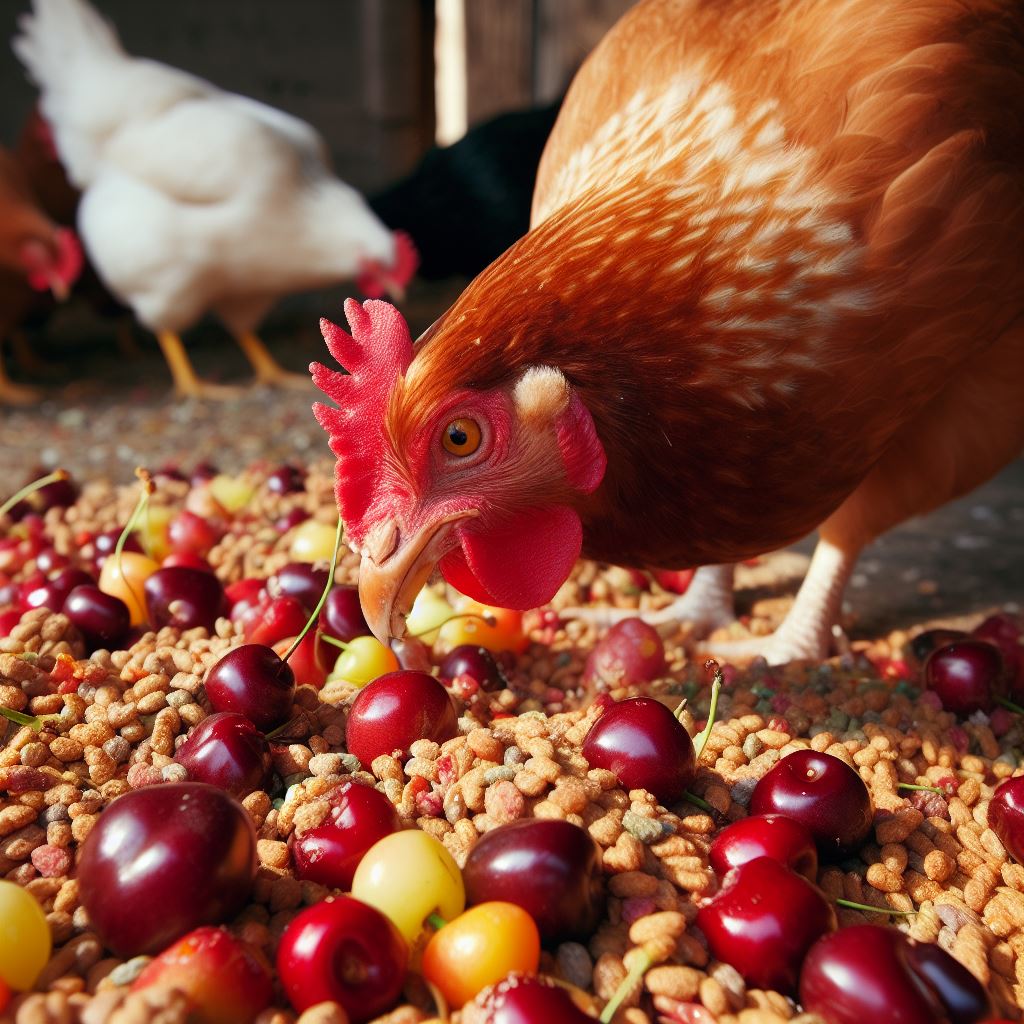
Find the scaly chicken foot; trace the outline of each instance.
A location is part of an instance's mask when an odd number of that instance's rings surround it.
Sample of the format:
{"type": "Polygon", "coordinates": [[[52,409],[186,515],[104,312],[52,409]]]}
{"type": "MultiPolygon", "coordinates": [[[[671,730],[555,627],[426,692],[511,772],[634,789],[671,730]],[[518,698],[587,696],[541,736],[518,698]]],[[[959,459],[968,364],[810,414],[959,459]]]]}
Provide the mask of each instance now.
{"type": "Polygon", "coordinates": [[[211,383],[203,380],[198,377],[185,351],[184,346],[179,336],[172,332],[162,331],[157,333],[157,338],[173,378],[175,391],[180,397],[222,400],[239,397],[241,389],[236,387],[211,383]]]}
{"type": "Polygon", "coordinates": [[[286,387],[309,390],[311,386],[311,380],[308,374],[297,374],[283,368],[274,358],[261,340],[252,332],[240,332],[234,337],[254,370],[258,383],[269,386],[286,387]]]}
{"type": "Polygon", "coordinates": [[[738,659],[762,657],[770,664],[784,664],[791,661],[808,660],[821,660],[829,656],[834,637],[843,635],[838,626],[844,590],[856,560],[856,554],[845,551],[824,540],[819,540],[806,575],[788,614],[776,631],[770,635],[742,641],[702,644],[702,650],[721,658],[738,659]]]}
{"type": "MultiPolygon", "coordinates": [[[[735,620],[733,597],[734,565],[712,565],[701,567],[696,571],[686,592],[661,609],[639,613],[639,617],[652,626],[660,626],[675,623],[686,623],[692,626],[694,635],[702,637],[718,628],[726,626],[735,620]]],[[[605,607],[592,608],[571,608],[561,611],[561,617],[568,619],[575,618],[602,627],[609,627],[628,618],[638,617],[636,610],[605,607]]]]}

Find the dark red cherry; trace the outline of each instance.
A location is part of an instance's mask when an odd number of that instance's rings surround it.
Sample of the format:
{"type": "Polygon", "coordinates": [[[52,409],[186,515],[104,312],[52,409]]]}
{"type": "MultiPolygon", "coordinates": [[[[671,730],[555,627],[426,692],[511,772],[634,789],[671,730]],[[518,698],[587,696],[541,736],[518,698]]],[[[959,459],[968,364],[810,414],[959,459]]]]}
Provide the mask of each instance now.
{"type": "Polygon", "coordinates": [[[9,636],[14,627],[20,623],[22,612],[16,608],[9,608],[0,612],[0,637],[4,637],[9,636]]]}
{"type": "Polygon", "coordinates": [[[376,909],[351,897],[342,895],[316,904],[302,911],[285,929],[278,948],[277,969],[283,988],[294,1008],[300,1012],[320,1003],[337,1002],[343,1007],[353,1024],[361,1024],[391,1008],[399,998],[407,970],[408,948],[404,939],[389,919],[376,909]]]}
{"type": "Polygon", "coordinates": [[[680,801],[695,775],[695,755],[692,741],[682,725],[664,704],[650,697],[634,697],[614,704],[604,712],[586,736],[581,752],[592,767],[613,771],[626,789],[645,789],[667,806],[680,801]]]}
{"type": "Polygon", "coordinates": [[[583,682],[590,687],[599,683],[607,687],[614,687],[647,682],[665,674],[666,668],[663,642],[656,629],[637,617],[625,619],[611,627],[589,654],[583,671],[583,682]]]}
{"type": "Polygon", "coordinates": [[[346,891],[350,889],[356,868],[366,851],[380,839],[400,829],[401,823],[393,804],[384,794],[368,785],[352,782],[345,782],[320,799],[328,799],[331,808],[325,821],[292,840],[291,849],[297,877],[346,891]]]}
{"type": "Polygon", "coordinates": [[[735,967],[751,987],[775,989],[789,994],[795,992],[800,967],[807,951],[818,938],[835,927],[835,912],[816,886],[770,857],[760,857],[733,869],[724,877],[720,891],[700,906],[697,922],[714,957],[735,967]]]}
{"type": "Polygon", "coordinates": [[[949,644],[936,650],[928,658],[923,668],[924,686],[937,694],[945,710],[964,716],[980,711],[989,712],[993,709],[996,697],[1005,695],[1006,688],[1006,676],[1002,657],[997,647],[985,640],[967,639],[949,644]]]}
{"type": "Polygon", "coordinates": [[[806,957],[800,979],[800,999],[805,1011],[818,1014],[829,1024],[973,1024],[991,1013],[986,993],[973,974],[936,945],[915,942],[894,928],[871,925],[846,927],[817,941],[806,957]]]}
{"type": "Polygon", "coordinates": [[[201,627],[212,633],[217,618],[226,614],[227,605],[222,584],[214,574],[193,568],[171,567],[158,569],[146,578],[143,586],[150,623],[157,629],[170,625],[183,630],[201,627]]]}
{"type": "Polygon", "coordinates": [[[450,681],[461,675],[467,675],[476,681],[480,688],[486,691],[494,691],[506,688],[508,684],[505,676],[491,652],[482,647],[470,645],[462,645],[452,649],[441,661],[439,668],[441,678],[450,681]]]}
{"type": "Polygon", "coordinates": [[[909,641],[904,649],[910,663],[922,666],[929,656],[936,650],[958,640],[967,639],[969,634],[960,630],[944,628],[941,627],[923,631],[917,634],[909,641]]]}
{"type": "Polygon", "coordinates": [[[310,518],[309,513],[300,507],[294,507],[275,520],[274,525],[275,529],[282,534],[286,532],[310,518]]]}
{"type": "Polygon", "coordinates": [[[752,814],[778,814],[793,818],[812,834],[822,860],[835,861],[856,850],[866,839],[872,827],[873,814],[869,792],[857,772],[843,761],[829,754],[804,749],[796,751],[779,761],[757,784],[750,799],[749,810],[752,814]]]}
{"type": "Polygon", "coordinates": [[[53,611],[60,611],[71,591],[82,584],[95,585],[95,579],[88,573],[83,570],[69,567],[61,570],[51,579],[29,591],[25,596],[25,607],[30,608],[47,608],[53,611]]]}
{"type": "Polygon", "coordinates": [[[305,473],[301,468],[288,464],[284,464],[269,474],[266,479],[266,488],[273,493],[280,494],[294,493],[303,490],[305,486],[305,473]]]}
{"type": "MultiPolygon", "coordinates": [[[[69,507],[74,504],[78,496],[78,489],[71,478],[50,482],[37,490],[8,510],[7,515],[12,522],[24,521],[30,514],[37,517],[49,509],[69,507]]],[[[38,479],[49,472],[41,469],[38,473],[34,473],[32,479],[38,479]]]]}
{"type": "MultiPolygon", "coordinates": [[[[114,553],[118,540],[123,532],[123,526],[99,533],[93,540],[94,556],[95,565],[97,569],[101,567],[105,558],[114,553]]],[[[143,549],[135,532],[129,534],[123,546],[123,550],[142,553],[143,549]]]]}
{"type": "Polygon", "coordinates": [[[104,811],[82,845],[77,870],[80,899],[89,916],[90,926],[110,949],[122,957],[156,953],[198,925],[220,923],[234,916],[247,901],[257,868],[256,836],[251,817],[234,798],[217,788],[193,782],[149,786],[119,796],[104,811]]]}
{"type": "Polygon", "coordinates": [[[208,461],[200,461],[192,470],[189,479],[192,487],[196,487],[218,475],[220,471],[217,467],[208,461]]]}
{"type": "Polygon", "coordinates": [[[427,739],[441,743],[455,736],[458,730],[457,714],[445,688],[428,673],[400,670],[382,676],[366,685],[358,694],[351,706],[346,729],[346,747],[368,769],[377,756],[398,752],[407,756],[409,746],[418,739],[427,739]]]}
{"type": "Polygon", "coordinates": [[[534,919],[545,943],[590,937],[597,925],[606,905],[600,852],[591,836],[577,825],[558,819],[528,818],[503,825],[483,834],[470,850],[463,871],[468,905],[497,900],[515,903],[527,911],[534,919]]]}
{"type": "Polygon", "coordinates": [[[1007,672],[1013,696],[1018,686],[1024,687],[1024,646],[1021,645],[1022,631],[1018,622],[1005,613],[998,613],[988,617],[973,630],[972,634],[975,638],[985,640],[999,648],[1007,672]]]}
{"type": "Polygon", "coordinates": [[[273,599],[286,595],[297,599],[305,609],[307,617],[316,607],[327,587],[329,572],[327,566],[294,562],[286,565],[266,580],[266,590],[273,599]]]}
{"type": "Polygon", "coordinates": [[[106,649],[113,650],[127,636],[130,626],[130,613],[126,604],[119,598],[101,591],[98,586],[90,583],[77,586],[68,595],[63,604],[62,612],[79,631],[90,650],[106,649]]]}
{"type": "Polygon", "coordinates": [[[258,789],[268,789],[272,776],[272,755],[269,742],[249,719],[237,713],[222,712],[210,715],[193,728],[175,754],[175,760],[186,768],[191,780],[216,786],[240,798],[258,789]]]}
{"type": "Polygon", "coordinates": [[[594,1018],[586,1014],[576,1006],[566,989],[543,977],[513,973],[497,984],[483,991],[474,999],[473,1006],[476,1011],[473,1021],[480,1020],[484,1024],[593,1024],[594,1018]]]}
{"type": "Polygon", "coordinates": [[[261,731],[266,732],[284,723],[290,715],[295,689],[295,677],[287,663],[271,649],[259,644],[245,644],[228,652],[210,669],[205,681],[205,689],[212,708],[216,711],[237,713],[245,716],[261,731]]]}
{"type": "Polygon", "coordinates": [[[370,631],[363,615],[356,587],[342,585],[335,585],[329,594],[320,615],[318,628],[322,632],[344,642],[348,642],[356,637],[369,635],[370,631]]]}
{"type": "Polygon", "coordinates": [[[69,558],[65,555],[59,554],[54,548],[46,548],[38,553],[35,558],[36,564],[36,568],[40,571],[49,576],[60,570],[68,567],[71,563],[69,558]]]}
{"type": "Polygon", "coordinates": [[[814,840],[810,832],[801,824],[793,819],[780,814],[755,814],[730,824],[716,837],[710,849],[709,858],[711,865],[719,876],[723,876],[731,869],[762,856],[768,856],[813,882],[817,879],[818,857],[814,840]]]}
{"type": "Polygon", "coordinates": [[[194,554],[173,552],[162,559],[161,568],[187,568],[214,574],[215,571],[208,561],[194,554]]]}
{"type": "Polygon", "coordinates": [[[988,806],[987,816],[989,826],[994,831],[1009,854],[1019,863],[1024,864],[1024,776],[1018,776],[1002,782],[996,790],[988,806]]]}
{"type": "Polygon", "coordinates": [[[178,554],[187,554],[205,558],[220,539],[221,531],[206,519],[186,509],[177,513],[168,524],[168,540],[173,551],[178,554]]]}

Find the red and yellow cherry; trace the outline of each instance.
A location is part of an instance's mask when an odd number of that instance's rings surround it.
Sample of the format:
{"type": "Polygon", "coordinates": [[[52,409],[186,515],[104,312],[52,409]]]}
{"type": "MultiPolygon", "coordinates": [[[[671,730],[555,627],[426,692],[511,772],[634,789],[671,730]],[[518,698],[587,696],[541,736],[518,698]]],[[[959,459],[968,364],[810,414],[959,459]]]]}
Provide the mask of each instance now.
{"type": "Polygon", "coordinates": [[[444,597],[431,587],[424,587],[417,595],[406,619],[406,625],[408,633],[421,639],[427,644],[432,646],[437,640],[439,628],[455,616],[455,610],[444,597]]]}
{"type": "Polygon", "coordinates": [[[457,735],[458,721],[455,709],[444,687],[428,673],[400,670],[383,675],[364,686],[352,703],[346,727],[346,745],[349,752],[359,758],[364,767],[369,768],[375,758],[383,754],[407,753],[411,744],[420,738],[442,743],[457,735]]]}
{"type": "Polygon", "coordinates": [[[751,814],[780,814],[793,819],[803,825],[813,836],[821,858],[830,861],[838,860],[857,849],[866,839],[872,828],[873,813],[868,789],[856,771],[843,761],[832,755],[805,749],[793,752],[778,762],[757,784],[750,799],[749,810],[751,814]]]}
{"type": "Polygon", "coordinates": [[[342,648],[328,677],[332,681],[344,681],[360,687],[387,674],[398,671],[401,667],[398,659],[391,649],[372,636],[358,636],[345,643],[338,641],[334,643],[325,642],[325,646],[342,648]]]}
{"type": "Polygon", "coordinates": [[[697,922],[714,957],[735,967],[751,987],[775,989],[788,994],[795,992],[801,964],[807,951],[818,938],[835,927],[835,912],[816,886],[770,857],[759,857],[731,870],[725,877],[718,893],[702,904],[697,915],[697,922]]]}
{"type": "Polygon", "coordinates": [[[616,687],[647,682],[665,675],[666,667],[663,641],[655,628],[637,617],[630,617],[612,626],[589,654],[584,667],[583,682],[590,687],[600,683],[608,687],[616,687]]]}
{"type": "Polygon", "coordinates": [[[149,620],[146,607],[144,585],[147,578],[160,569],[159,563],[144,554],[122,550],[120,556],[111,555],[105,559],[101,570],[98,586],[103,592],[119,598],[129,609],[131,626],[144,625],[149,620]]]}
{"type": "MultiPolygon", "coordinates": [[[[309,685],[321,690],[326,681],[327,673],[322,664],[319,652],[322,641],[314,630],[310,630],[297,645],[287,661],[294,675],[298,686],[309,685]]],[[[292,646],[296,638],[288,637],[274,644],[272,649],[282,658],[292,646]]]]}
{"type": "Polygon", "coordinates": [[[1016,776],[1005,781],[998,786],[989,804],[987,813],[988,823],[1010,855],[1020,864],[1024,864],[1024,776],[1016,776]]]}
{"type": "Polygon", "coordinates": [[[267,789],[273,774],[272,755],[269,742],[251,721],[241,714],[220,712],[210,715],[193,728],[175,754],[175,760],[186,768],[191,780],[216,786],[240,798],[258,789],[267,789]]]}
{"type": "Polygon", "coordinates": [[[330,561],[335,550],[336,532],[336,525],[312,520],[307,520],[295,528],[289,549],[289,556],[293,561],[314,563],[330,561]]]}
{"type": "Polygon", "coordinates": [[[234,648],[222,657],[208,672],[205,682],[205,689],[212,708],[219,712],[235,712],[245,716],[260,730],[266,732],[282,724],[290,714],[296,686],[294,674],[288,664],[273,650],[260,644],[251,643],[234,648]]]}
{"type": "Polygon", "coordinates": [[[871,925],[847,927],[820,939],[806,955],[800,979],[800,1000],[806,1012],[815,1013],[829,1024],[930,1024],[941,1020],[965,1024],[982,1020],[991,1012],[987,994],[975,977],[955,959],[936,945],[916,942],[894,928],[871,925]]]}
{"type": "Polygon", "coordinates": [[[768,856],[813,882],[817,879],[818,857],[813,836],[804,825],[782,814],[753,814],[726,827],[714,840],[709,851],[710,864],[719,876],[723,876],[730,870],[761,856],[768,856]]]}
{"type": "Polygon", "coordinates": [[[423,952],[422,975],[439,989],[450,1006],[457,1008],[469,1001],[485,988],[501,981],[511,972],[535,974],[539,966],[540,938],[536,924],[525,910],[513,903],[494,901],[476,905],[448,923],[433,935],[423,952]]]}
{"type": "Polygon", "coordinates": [[[636,697],[618,702],[607,709],[588,732],[581,751],[592,768],[602,768],[614,772],[626,789],[645,789],[667,806],[682,799],[696,772],[694,745],[688,733],[668,708],[659,701],[648,697],[636,697]]]}
{"type": "Polygon", "coordinates": [[[269,647],[286,638],[297,636],[305,626],[310,614],[299,599],[288,594],[273,599],[268,594],[237,620],[241,623],[245,638],[249,643],[265,645],[269,647]]]}
{"type": "Polygon", "coordinates": [[[334,1001],[344,1008],[353,1024],[360,1024],[390,1009],[398,999],[404,982],[408,957],[408,946],[390,920],[378,910],[352,897],[339,896],[304,909],[285,929],[277,952],[277,966],[282,985],[293,1007],[300,1013],[321,1002],[334,1001]]]}
{"type": "Polygon", "coordinates": [[[49,959],[52,947],[50,928],[42,907],[30,893],[13,882],[0,879],[0,981],[10,989],[22,991],[31,989],[49,959]]]}
{"type": "Polygon", "coordinates": [[[189,1020],[199,1024],[248,1024],[270,1004],[273,998],[273,982],[270,967],[262,953],[250,945],[235,938],[225,928],[205,926],[191,932],[167,948],[147,964],[132,985],[132,992],[147,989],[177,989],[188,997],[191,1005],[189,1020]]]}
{"type": "Polygon", "coordinates": [[[583,1012],[573,1001],[567,990],[542,976],[522,974],[511,974],[496,985],[478,994],[473,1003],[476,1013],[472,1020],[487,1024],[569,1024],[593,1024],[594,1018],[583,1012]]]}
{"type": "Polygon", "coordinates": [[[185,782],[146,787],[122,795],[107,807],[81,847],[77,871],[81,898],[92,927],[108,947],[122,957],[156,953],[199,925],[221,923],[239,911],[248,897],[257,870],[256,835],[252,820],[239,802],[222,790],[202,783],[185,782]]]}
{"type": "Polygon", "coordinates": [[[369,635],[370,631],[363,615],[356,587],[344,585],[335,585],[328,595],[319,618],[318,631],[343,642],[348,642],[358,636],[369,635]]]}
{"type": "Polygon", "coordinates": [[[200,627],[212,633],[217,619],[226,613],[227,607],[223,587],[218,578],[210,572],[181,567],[160,568],[145,579],[143,588],[150,622],[156,629],[172,626],[182,631],[200,627]]]}
{"type": "Polygon", "coordinates": [[[62,612],[82,635],[90,651],[102,648],[113,650],[126,636],[130,627],[130,613],[126,604],[118,598],[105,593],[92,583],[75,587],[68,595],[63,604],[62,612]]]}
{"type": "Polygon", "coordinates": [[[469,905],[495,900],[512,902],[526,910],[535,921],[545,944],[589,937],[597,926],[606,904],[600,849],[585,830],[565,820],[538,818],[526,818],[493,829],[483,834],[470,850],[462,871],[469,905]]]}
{"type": "Polygon", "coordinates": [[[967,639],[949,644],[936,650],[928,657],[923,670],[924,686],[937,694],[945,710],[964,716],[980,711],[991,712],[998,697],[1004,696],[1007,689],[1005,668],[998,648],[985,640],[967,639]]]}
{"type": "Polygon", "coordinates": [[[466,599],[459,604],[458,615],[439,628],[436,644],[437,649],[445,651],[464,645],[482,646],[493,653],[506,652],[520,654],[529,646],[529,639],[522,629],[522,612],[490,606],[466,599]]]}
{"type": "Polygon", "coordinates": [[[345,782],[324,796],[331,803],[327,817],[321,824],[292,839],[291,848],[297,878],[349,891],[357,867],[366,852],[381,839],[399,830],[400,820],[392,803],[384,794],[370,786],[353,782],[345,782]]]}
{"type": "Polygon", "coordinates": [[[221,530],[210,521],[186,509],[179,512],[170,519],[167,528],[167,536],[171,550],[178,554],[189,554],[205,559],[221,537],[221,530]]]}
{"type": "Polygon", "coordinates": [[[424,929],[429,915],[436,914],[448,921],[461,914],[465,906],[465,891],[461,873],[455,861],[441,842],[429,834],[416,829],[395,832],[381,839],[366,852],[356,869],[352,884],[352,896],[380,910],[392,921],[410,945],[414,945],[424,929]]]}

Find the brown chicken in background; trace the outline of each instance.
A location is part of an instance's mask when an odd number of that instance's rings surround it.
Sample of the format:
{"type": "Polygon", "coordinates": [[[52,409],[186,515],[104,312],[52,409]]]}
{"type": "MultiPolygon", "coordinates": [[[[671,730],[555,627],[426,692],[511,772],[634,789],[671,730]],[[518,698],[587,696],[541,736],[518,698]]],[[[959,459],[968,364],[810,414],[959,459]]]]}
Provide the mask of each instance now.
{"type": "Polygon", "coordinates": [[[348,307],[356,342],[328,326],[331,350],[354,375],[314,374],[343,410],[317,409],[338,457],[338,496],[351,544],[364,553],[360,587],[367,617],[378,636],[403,633],[403,612],[435,563],[460,590],[491,603],[522,607],[550,600],[578,555],[649,568],[706,566],[674,613],[716,624],[731,605],[728,563],[783,546],[819,527],[821,540],[789,618],[756,648],[772,661],[825,654],[849,574],[862,547],[891,526],[969,491],[1019,453],[1024,442],[1024,8],[1017,0],[776,0],[650,0],[629,11],[589,58],[569,91],[539,169],[531,232],[481,274],[412,350],[385,306],[348,307]]]}

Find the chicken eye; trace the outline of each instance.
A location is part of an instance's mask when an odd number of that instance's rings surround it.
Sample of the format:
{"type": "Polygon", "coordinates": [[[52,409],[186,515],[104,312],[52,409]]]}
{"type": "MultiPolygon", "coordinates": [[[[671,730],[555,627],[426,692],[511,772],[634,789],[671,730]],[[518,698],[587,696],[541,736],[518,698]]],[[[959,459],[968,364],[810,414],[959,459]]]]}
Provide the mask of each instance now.
{"type": "Polygon", "coordinates": [[[459,418],[448,424],[443,433],[442,442],[445,450],[456,456],[463,457],[468,456],[476,452],[480,445],[482,436],[480,427],[474,420],[466,418],[459,418]]]}

